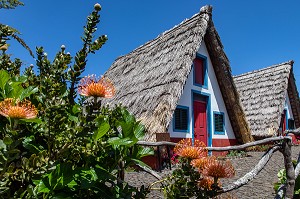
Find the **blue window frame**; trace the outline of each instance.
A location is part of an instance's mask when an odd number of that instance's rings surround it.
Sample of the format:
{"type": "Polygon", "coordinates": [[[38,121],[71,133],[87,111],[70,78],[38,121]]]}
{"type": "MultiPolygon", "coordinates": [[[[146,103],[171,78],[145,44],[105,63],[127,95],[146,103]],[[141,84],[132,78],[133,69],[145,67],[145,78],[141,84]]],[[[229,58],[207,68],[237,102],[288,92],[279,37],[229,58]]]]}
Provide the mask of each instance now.
{"type": "Polygon", "coordinates": [[[196,86],[207,89],[208,87],[208,72],[207,61],[207,57],[197,53],[196,57],[193,63],[193,84],[196,86]],[[197,66],[198,61],[196,60],[200,60],[199,64],[200,63],[202,62],[202,66],[197,66]]]}
{"type": "Polygon", "coordinates": [[[177,107],[174,112],[173,123],[173,131],[176,132],[189,132],[189,107],[183,106],[177,106],[177,107]]]}
{"type": "Polygon", "coordinates": [[[225,133],[225,120],[224,113],[222,112],[215,112],[214,110],[213,114],[214,128],[214,134],[224,135],[225,133]]]}

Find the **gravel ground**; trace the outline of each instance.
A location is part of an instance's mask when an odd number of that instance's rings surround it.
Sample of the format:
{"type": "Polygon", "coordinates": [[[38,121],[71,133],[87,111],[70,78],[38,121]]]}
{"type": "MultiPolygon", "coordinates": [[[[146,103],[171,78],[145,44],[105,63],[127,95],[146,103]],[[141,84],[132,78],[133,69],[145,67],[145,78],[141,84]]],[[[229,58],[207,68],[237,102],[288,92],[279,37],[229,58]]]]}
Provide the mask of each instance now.
{"type": "MultiPolygon", "coordinates": [[[[278,151],[274,153],[270,160],[263,170],[250,182],[237,190],[232,191],[231,195],[239,199],[267,199],[274,198],[275,194],[273,188],[273,184],[278,181],[277,174],[280,169],[284,167],[284,162],[282,154],[278,151]]],[[[265,152],[247,152],[248,156],[241,158],[231,158],[232,162],[236,170],[236,177],[227,181],[223,182],[223,186],[241,177],[252,169],[258,162],[264,153],[265,152]]],[[[128,172],[126,174],[125,181],[129,182],[131,185],[139,187],[139,186],[143,185],[147,186],[157,180],[154,177],[144,172],[128,172]]],[[[163,198],[163,194],[161,192],[154,190],[148,196],[148,198],[157,199],[163,198]]],[[[300,151],[300,146],[293,146],[292,151],[292,155],[293,159],[297,159],[300,151]]],[[[170,170],[166,169],[159,173],[162,177],[170,172],[170,170]]]]}

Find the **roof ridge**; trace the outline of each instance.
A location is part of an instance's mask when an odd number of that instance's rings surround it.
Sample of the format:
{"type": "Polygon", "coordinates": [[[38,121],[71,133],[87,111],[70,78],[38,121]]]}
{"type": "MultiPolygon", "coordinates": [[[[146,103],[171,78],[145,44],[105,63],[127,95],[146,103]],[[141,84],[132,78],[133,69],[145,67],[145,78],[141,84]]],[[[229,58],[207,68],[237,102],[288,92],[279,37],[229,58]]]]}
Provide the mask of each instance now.
{"type": "Polygon", "coordinates": [[[121,58],[129,55],[137,51],[143,47],[145,47],[151,44],[157,40],[161,37],[165,35],[169,34],[178,29],[179,27],[188,22],[191,22],[195,20],[199,20],[199,19],[203,14],[207,14],[211,16],[212,14],[212,6],[210,5],[206,5],[202,7],[201,7],[199,12],[193,15],[193,16],[182,21],[178,24],[168,30],[164,31],[164,32],[159,34],[156,38],[152,39],[141,45],[136,48],[130,52],[124,55],[119,56],[115,61],[116,61],[121,58]]]}
{"type": "Polygon", "coordinates": [[[204,13],[209,14],[211,15],[212,13],[213,7],[210,5],[206,5],[200,8],[200,14],[204,13]]]}
{"type": "Polygon", "coordinates": [[[241,78],[241,77],[256,73],[262,72],[266,70],[270,70],[270,69],[279,67],[285,65],[289,65],[293,66],[294,61],[292,60],[288,60],[290,61],[283,62],[279,64],[275,64],[261,69],[255,70],[248,72],[238,75],[234,75],[233,77],[234,79],[241,78]]]}

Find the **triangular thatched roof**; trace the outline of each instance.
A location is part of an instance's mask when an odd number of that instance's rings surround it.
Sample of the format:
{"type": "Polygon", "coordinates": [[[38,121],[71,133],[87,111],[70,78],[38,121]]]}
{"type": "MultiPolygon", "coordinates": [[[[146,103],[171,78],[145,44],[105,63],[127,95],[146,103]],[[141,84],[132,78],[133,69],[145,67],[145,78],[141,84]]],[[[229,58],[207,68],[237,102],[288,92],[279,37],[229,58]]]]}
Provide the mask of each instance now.
{"type": "Polygon", "coordinates": [[[287,92],[289,97],[295,122],[296,127],[299,127],[300,123],[300,110],[298,93],[295,82],[293,71],[293,61],[287,62],[265,68],[236,76],[234,78],[247,119],[253,136],[259,139],[259,138],[268,137],[276,135],[280,125],[281,115],[283,112],[285,104],[285,99],[287,92]]]}
{"type": "Polygon", "coordinates": [[[125,106],[146,126],[148,133],[145,139],[151,141],[156,141],[155,133],[165,133],[172,118],[173,113],[182,94],[186,80],[191,71],[192,63],[201,44],[204,39],[214,66],[218,81],[222,81],[220,86],[230,117],[236,137],[241,142],[247,142],[252,139],[247,123],[242,111],[237,92],[234,85],[230,69],[229,62],[225,54],[219,37],[214,27],[211,17],[212,6],[206,6],[201,8],[200,12],[191,18],[184,21],[170,30],[163,33],[156,38],[139,47],[128,54],[117,59],[104,75],[110,78],[114,83],[117,91],[116,96],[112,99],[106,99],[103,103],[116,104],[121,103],[125,106]]]}

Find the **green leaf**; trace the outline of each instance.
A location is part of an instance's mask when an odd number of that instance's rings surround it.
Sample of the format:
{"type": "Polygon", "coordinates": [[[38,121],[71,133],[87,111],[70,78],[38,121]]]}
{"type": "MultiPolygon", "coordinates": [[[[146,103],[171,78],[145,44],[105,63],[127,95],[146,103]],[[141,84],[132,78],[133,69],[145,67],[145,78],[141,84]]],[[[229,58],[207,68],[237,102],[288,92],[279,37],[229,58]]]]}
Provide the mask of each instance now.
{"type": "Polygon", "coordinates": [[[13,141],[10,137],[6,136],[5,136],[3,140],[4,144],[9,145],[13,143],[13,141]]]}
{"type": "Polygon", "coordinates": [[[0,141],[0,151],[2,149],[6,150],[6,145],[1,139],[0,141]]]}
{"type": "Polygon", "coordinates": [[[38,118],[33,118],[35,119],[20,119],[19,121],[26,123],[35,123],[39,124],[42,123],[42,120],[38,118]]]}
{"type": "Polygon", "coordinates": [[[12,149],[7,152],[10,154],[15,154],[20,153],[20,150],[16,149],[12,149]]]}
{"type": "Polygon", "coordinates": [[[11,85],[8,83],[4,85],[4,94],[6,97],[7,98],[11,97],[9,95],[13,89],[11,85]]]}
{"type": "Polygon", "coordinates": [[[27,88],[22,90],[22,92],[21,92],[19,97],[18,97],[20,100],[21,101],[26,98],[30,96],[30,95],[35,93],[38,92],[38,88],[36,87],[30,86],[27,88]]]}
{"type": "Polygon", "coordinates": [[[78,117],[72,115],[68,115],[68,119],[71,121],[76,122],[78,122],[78,117]]]}
{"type": "Polygon", "coordinates": [[[36,184],[37,185],[36,188],[39,194],[40,193],[49,193],[50,191],[50,189],[44,184],[43,180],[38,180],[40,181],[33,181],[35,185],[36,184]]]}
{"type": "Polygon", "coordinates": [[[39,182],[39,191],[41,192],[58,190],[66,188],[66,187],[73,179],[73,171],[71,165],[67,163],[63,163],[61,164],[57,164],[55,168],[51,173],[45,174],[43,180],[42,178],[42,182],[39,182]]]}
{"type": "Polygon", "coordinates": [[[77,104],[75,104],[72,108],[72,112],[73,114],[77,114],[77,113],[81,112],[81,106],[77,104]]]}
{"type": "Polygon", "coordinates": [[[0,87],[3,91],[4,89],[6,84],[10,78],[10,76],[7,71],[3,70],[0,70],[0,87]]]}
{"type": "Polygon", "coordinates": [[[110,130],[110,126],[108,122],[103,120],[101,123],[99,121],[97,125],[98,127],[96,131],[95,133],[94,131],[93,138],[96,141],[100,139],[102,137],[110,130]]]}
{"type": "Polygon", "coordinates": [[[121,109],[122,116],[125,122],[128,123],[134,123],[135,121],[135,117],[132,115],[131,115],[129,111],[124,108],[121,109]]]}
{"type": "Polygon", "coordinates": [[[25,76],[15,76],[11,78],[11,81],[14,82],[18,82],[20,84],[21,83],[25,83],[27,81],[27,77],[25,76]]]}
{"type": "Polygon", "coordinates": [[[140,147],[138,153],[138,157],[140,158],[145,156],[154,155],[154,150],[152,148],[148,147],[140,147]]]}
{"type": "Polygon", "coordinates": [[[143,125],[138,122],[134,127],[134,133],[135,137],[139,140],[143,139],[145,133],[145,129],[144,125],[143,125]]]}
{"type": "Polygon", "coordinates": [[[126,137],[127,138],[112,137],[114,138],[110,138],[108,141],[109,144],[114,145],[126,145],[124,146],[128,145],[131,145],[133,142],[130,138],[126,137]]]}
{"type": "Polygon", "coordinates": [[[101,180],[105,181],[109,179],[110,180],[116,180],[116,177],[113,175],[108,171],[102,167],[98,165],[95,166],[95,171],[97,175],[99,180],[101,180]]]}
{"type": "Polygon", "coordinates": [[[66,163],[62,163],[64,164],[58,164],[52,174],[54,174],[50,177],[52,177],[52,179],[50,178],[48,179],[52,181],[51,182],[54,188],[58,186],[61,188],[66,185],[70,183],[73,179],[73,173],[71,165],[66,163]]]}
{"type": "Polygon", "coordinates": [[[95,181],[98,179],[97,175],[94,169],[90,169],[88,170],[82,170],[82,174],[83,173],[86,175],[88,175],[90,180],[95,181]]]}
{"type": "Polygon", "coordinates": [[[68,187],[72,189],[74,187],[78,185],[75,180],[72,180],[71,182],[67,184],[68,187]]]}
{"type": "Polygon", "coordinates": [[[19,82],[11,82],[10,85],[12,89],[11,91],[7,93],[7,96],[11,98],[19,98],[24,89],[20,84],[19,82]]]}
{"type": "Polygon", "coordinates": [[[98,177],[96,172],[93,168],[89,169],[86,169],[78,168],[76,171],[77,180],[80,182],[80,185],[82,189],[88,189],[94,186],[94,185],[98,179],[98,177]]]}
{"type": "Polygon", "coordinates": [[[28,149],[30,152],[34,153],[38,153],[42,150],[40,150],[38,145],[37,147],[33,142],[34,140],[34,136],[30,136],[32,137],[24,137],[26,138],[22,141],[24,148],[28,149]]]}
{"type": "Polygon", "coordinates": [[[122,137],[128,137],[132,138],[135,137],[134,134],[133,130],[134,124],[130,122],[123,121],[119,121],[118,124],[119,125],[121,126],[122,130],[122,137]]]}
{"type": "Polygon", "coordinates": [[[143,168],[144,167],[152,170],[152,168],[151,167],[140,160],[136,159],[131,159],[133,162],[143,168]]]}
{"type": "Polygon", "coordinates": [[[5,93],[0,90],[0,94],[2,97],[1,99],[0,97],[0,101],[5,100],[3,99],[7,97],[6,96],[5,93]]]}

